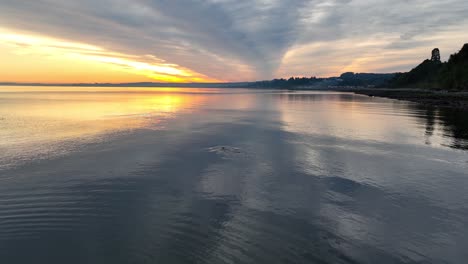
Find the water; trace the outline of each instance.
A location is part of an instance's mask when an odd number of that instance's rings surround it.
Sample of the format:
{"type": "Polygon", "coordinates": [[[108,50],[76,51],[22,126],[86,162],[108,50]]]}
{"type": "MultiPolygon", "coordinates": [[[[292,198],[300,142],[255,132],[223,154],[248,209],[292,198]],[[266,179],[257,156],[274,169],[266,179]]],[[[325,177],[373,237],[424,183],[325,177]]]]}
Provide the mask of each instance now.
{"type": "Polygon", "coordinates": [[[43,87],[0,87],[0,263],[249,263],[466,263],[468,243],[468,113],[421,106],[413,103],[335,92],[292,92],[268,90],[155,88],[150,89],[43,87]]]}

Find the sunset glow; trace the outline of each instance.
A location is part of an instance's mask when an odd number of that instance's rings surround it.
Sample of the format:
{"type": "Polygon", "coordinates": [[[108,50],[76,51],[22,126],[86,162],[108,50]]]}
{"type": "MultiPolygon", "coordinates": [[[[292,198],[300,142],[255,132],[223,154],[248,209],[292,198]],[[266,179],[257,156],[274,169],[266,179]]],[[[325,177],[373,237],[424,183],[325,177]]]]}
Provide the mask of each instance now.
{"type": "Polygon", "coordinates": [[[446,61],[450,55],[458,51],[468,38],[468,5],[462,0],[428,1],[341,1],[335,0],[313,1],[304,0],[286,1],[262,1],[258,0],[236,1],[203,0],[199,1],[146,1],[136,0],[100,1],[36,0],[32,1],[2,1],[0,12],[0,82],[93,83],[162,82],[241,82],[305,76],[333,77],[349,71],[356,72],[391,73],[408,71],[429,57],[431,49],[440,48],[442,61],[446,61]]]}
{"type": "Polygon", "coordinates": [[[133,55],[110,51],[97,46],[84,43],[72,42],[49,37],[16,33],[0,28],[0,51],[5,55],[0,64],[2,71],[2,81],[19,82],[81,83],[90,82],[126,82],[147,81],[170,82],[207,82],[216,80],[175,64],[170,64],[151,55],[133,55]]]}

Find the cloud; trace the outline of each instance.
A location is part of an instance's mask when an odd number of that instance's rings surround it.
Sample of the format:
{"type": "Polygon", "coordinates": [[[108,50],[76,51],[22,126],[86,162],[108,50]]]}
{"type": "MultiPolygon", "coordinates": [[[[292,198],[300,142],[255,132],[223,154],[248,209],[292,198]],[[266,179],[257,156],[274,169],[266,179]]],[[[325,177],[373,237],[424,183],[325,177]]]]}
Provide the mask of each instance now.
{"type": "Polygon", "coordinates": [[[393,1],[373,0],[327,0],[323,1],[309,0],[157,0],[83,0],[79,1],[63,0],[0,0],[0,25],[9,29],[24,30],[44,35],[97,46],[113,52],[143,56],[151,55],[168,63],[179,65],[206,76],[229,81],[261,79],[292,75],[331,75],[342,69],[351,69],[355,66],[360,70],[399,69],[397,65],[408,66],[407,55],[400,55],[404,63],[395,62],[382,68],[383,61],[374,59],[376,55],[393,53],[392,58],[399,56],[392,51],[405,49],[422,54],[410,57],[415,63],[433,47],[437,46],[447,53],[453,52],[467,41],[468,6],[464,0],[425,1],[419,0],[397,0],[393,1]],[[451,44],[437,36],[451,36],[451,44]]]}
{"type": "Polygon", "coordinates": [[[134,74],[144,75],[149,78],[162,81],[185,82],[216,81],[185,68],[176,64],[170,64],[162,60],[151,55],[141,56],[112,52],[99,47],[81,43],[63,41],[63,40],[39,36],[18,34],[0,28],[0,43],[15,48],[14,53],[21,55],[42,55],[42,58],[52,57],[63,58],[70,58],[74,60],[81,60],[117,66],[118,68],[134,74]]]}

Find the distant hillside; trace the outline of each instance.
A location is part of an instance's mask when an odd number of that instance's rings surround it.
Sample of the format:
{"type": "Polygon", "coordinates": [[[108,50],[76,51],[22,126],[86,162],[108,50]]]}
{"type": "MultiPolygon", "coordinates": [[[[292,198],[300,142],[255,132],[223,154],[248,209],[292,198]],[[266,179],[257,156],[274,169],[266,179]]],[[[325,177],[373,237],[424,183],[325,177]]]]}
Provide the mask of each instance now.
{"type": "Polygon", "coordinates": [[[395,77],[394,73],[381,74],[375,73],[358,73],[349,72],[343,73],[340,77],[341,81],[339,86],[361,86],[365,87],[372,86],[378,87],[386,85],[387,83],[395,77]]]}
{"type": "Polygon", "coordinates": [[[468,44],[465,44],[459,52],[450,56],[449,62],[442,62],[436,58],[434,58],[434,51],[438,53],[438,49],[433,50],[433,58],[430,60],[426,60],[409,72],[405,73],[399,73],[391,80],[389,82],[389,87],[406,88],[444,89],[447,90],[468,90],[468,44]]]}
{"type": "Polygon", "coordinates": [[[390,81],[390,86],[393,87],[418,88],[441,88],[438,82],[438,78],[439,73],[443,66],[442,62],[437,62],[429,60],[425,60],[419,65],[410,71],[411,72],[397,74],[395,78],[390,81]]]}
{"type": "Polygon", "coordinates": [[[385,74],[373,73],[359,73],[347,72],[338,77],[321,78],[313,77],[308,78],[306,77],[292,77],[288,79],[277,79],[265,81],[261,81],[246,83],[246,87],[263,88],[295,89],[327,89],[330,87],[343,87],[347,86],[358,87],[382,87],[395,77],[394,73],[385,74]]]}
{"type": "Polygon", "coordinates": [[[443,88],[453,90],[468,90],[468,44],[465,44],[459,53],[451,55],[447,63],[444,64],[439,74],[439,82],[443,88]]]}

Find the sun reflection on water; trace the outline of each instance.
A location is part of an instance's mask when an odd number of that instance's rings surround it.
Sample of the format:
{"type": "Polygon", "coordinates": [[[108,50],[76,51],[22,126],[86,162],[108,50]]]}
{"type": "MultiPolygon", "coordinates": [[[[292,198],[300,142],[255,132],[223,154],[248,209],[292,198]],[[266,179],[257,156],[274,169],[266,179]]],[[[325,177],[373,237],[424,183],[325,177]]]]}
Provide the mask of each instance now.
{"type": "MultiPolygon", "coordinates": [[[[76,142],[87,143],[105,139],[109,135],[143,128],[154,129],[162,129],[161,123],[184,111],[194,111],[196,105],[202,104],[206,97],[185,93],[178,89],[167,88],[161,89],[150,89],[143,92],[136,90],[104,88],[81,91],[68,90],[59,92],[60,88],[52,88],[48,87],[48,91],[38,91],[38,87],[22,88],[13,92],[11,87],[3,89],[0,93],[0,121],[2,128],[0,132],[0,160],[6,160],[7,156],[10,163],[15,163],[19,160],[24,159],[28,160],[43,155],[54,155],[60,152],[67,152],[67,142],[72,142],[76,148],[76,142]]],[[[6,164],[0,164],[1,168],[6,164]]]]}

